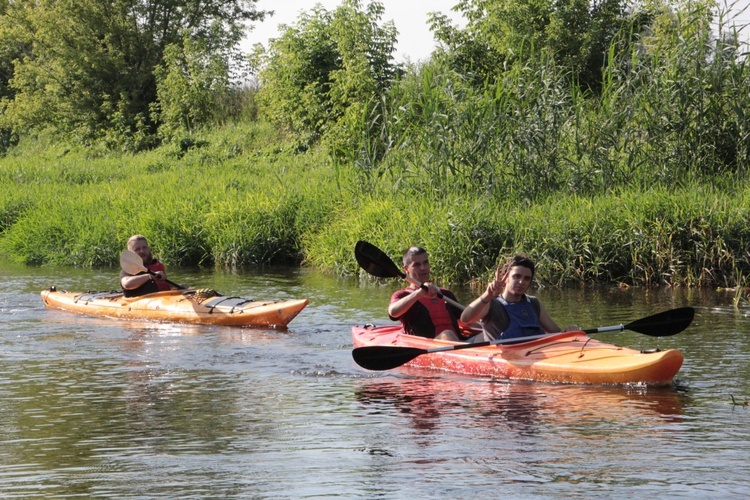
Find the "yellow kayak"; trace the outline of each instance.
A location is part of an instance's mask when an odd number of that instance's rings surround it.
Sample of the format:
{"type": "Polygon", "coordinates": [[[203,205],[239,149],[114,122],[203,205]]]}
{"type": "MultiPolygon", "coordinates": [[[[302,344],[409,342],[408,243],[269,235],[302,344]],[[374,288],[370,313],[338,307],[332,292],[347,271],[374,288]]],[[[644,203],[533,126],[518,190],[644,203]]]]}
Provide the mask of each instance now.
{"type": "Polygon", "coordinates": [[[232,326],[285,327],[300,313],[308,303],[308,299],[303,299],[280,302],[256,301],[249,299],[211,294],[203,294],[195,290],[171,290],[135,297],[124,297],[121,292],[71,292],[57,289],[54,286],[40,293],[46,307],[82,314],[115,318],[153,320],[157,321],[232,326]]]}

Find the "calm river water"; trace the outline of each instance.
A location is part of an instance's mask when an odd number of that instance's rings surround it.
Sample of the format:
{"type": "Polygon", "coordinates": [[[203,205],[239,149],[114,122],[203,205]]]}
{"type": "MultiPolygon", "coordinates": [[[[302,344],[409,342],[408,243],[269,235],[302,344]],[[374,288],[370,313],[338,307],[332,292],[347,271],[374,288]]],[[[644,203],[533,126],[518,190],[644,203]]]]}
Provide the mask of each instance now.
{"type": "MultiPolygon", "coordinates": [[[[310,304],[284,331],[162,324],[92,318],[44,309],[38,292],[51,285],[70,290],[108,290],[116,286],[117,270],[35,269],[2,263],[0,291],[0,498],[409,498],[746,498],[750,493],[750,406],[732,404],[750,400],[750,308],[746,301],[736,310],[731,293],[688,290],[536,290],[557,323],[591,328],[626,323],[676,306],[693,305],[698,309],[693,325],[681,334],[660,340],[631,332],[600,333],[597,338],[636,348],[679,348],[686,357],[675,387],[664,389],[554,385],[474,379],[438,372],[399,369],[384,373],[367,372],[352,362],[350,329],[353,324],[390,324],[384,311],[391,292],[403,283],[365,284],[301,269],[232,272],[171,270],[171,280],[256,299],[309,298],[310,304]]],[[[457,289],[460,301],[469,303],[472,294],[457,289]]]]}

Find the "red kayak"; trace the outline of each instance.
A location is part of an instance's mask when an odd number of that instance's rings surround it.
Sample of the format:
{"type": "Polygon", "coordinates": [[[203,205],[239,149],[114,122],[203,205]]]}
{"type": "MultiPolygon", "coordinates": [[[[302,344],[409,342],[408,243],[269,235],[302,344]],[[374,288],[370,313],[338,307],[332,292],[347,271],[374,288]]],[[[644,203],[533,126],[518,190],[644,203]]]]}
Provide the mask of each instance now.
{"type": "Polygon", "coordinates": [[[556,333],[522,343],[488,345],[466,348],[466,344],[432,339],[405,334],[402,327],[398,326],[353,327],[352,335],[356,353],[355,358],[360,365],[374,369],[387,369],[403,364],[476,376],[578,384],[643,384],[651,386],[671,385],[683,362],[683,356],[678,350],[652,351],[640,351],[605,343],[590,337],[582,331],[556,333]],[[383,360],[388,356],[409,360],[404,362],[383,360]],[[380,348],[356,349],[368,346],[380,346],[380,348]],[[423,352],[436,347],[439,352],[423,352]]]}

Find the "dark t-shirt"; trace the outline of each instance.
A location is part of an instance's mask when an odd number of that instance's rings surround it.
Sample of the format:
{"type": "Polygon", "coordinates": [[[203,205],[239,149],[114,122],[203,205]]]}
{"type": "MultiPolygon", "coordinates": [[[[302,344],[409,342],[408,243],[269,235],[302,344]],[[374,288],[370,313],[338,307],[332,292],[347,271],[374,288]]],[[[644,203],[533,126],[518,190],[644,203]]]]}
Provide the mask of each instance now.
{"type": "MultiPolygon", "coordinates": [[[[123,293],[125,297],[133,297],[159,292],[159,288],[154,279],[150,279],[139,287],[135,289],[129,290],[123,289],[123,293]]],[[[145,273],[139,273],[140,275],[145,273]]]]}

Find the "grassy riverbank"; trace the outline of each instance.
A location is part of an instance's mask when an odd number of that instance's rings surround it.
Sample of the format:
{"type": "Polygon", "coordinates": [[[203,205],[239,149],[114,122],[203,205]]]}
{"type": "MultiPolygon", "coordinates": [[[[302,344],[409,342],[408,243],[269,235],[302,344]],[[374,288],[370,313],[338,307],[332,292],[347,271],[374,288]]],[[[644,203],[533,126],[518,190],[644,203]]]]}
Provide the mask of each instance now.
{"type": "MultiPolygon", "coordinates": [[[[532,18],[519,3],[484,17],[481,2],[462,5],[478,20],[459,30],[436,20],[437,36],[444,46],[422,65],[395,66],[390,59],[395,33],[378,25],[382,12],[347,2],[332,16],[320,10],[257,56],[259,87],[233,89],[233,112],[209,113],[227,103],[203,81],[215,73],[187,75],[175,59],[175,79],[158,80],[156,101],[139,105],[159,113],[126,117],[125,107],[99,104],[86,115],[93,121],[86,126],[75,109],[92,105],[87,92],[61,92],[36,100],[39,83],[11,86],[0,117],[0,243],[0,253],[29,265],[117,266],[120,250],[131,233],[144,233],[167,265],[241,267],[273,264],[306,265],[341,274],[359,273],[352,251],[357,239],[370,240],[397,260],[402,249],[418,243],[430,250],[435,276],[445,283],[484,283],[500,259],[524,251],[539,263],[539,279],[557,287],[587,284],[731,287],[748,284],[750,232],[750,68],[747,45],[711,1],[691,3],[654,2],[635,10],[569,11],[559,2],[540,2],[539,18],[550,21],[544,28],[524,22],[532,18]],[[61,113],[25,114],[29,102],[37,103],[31,111],[57,110],[61,113]],[[584,31],[561,30],[575,18],[584,31]],[[520,26],[506,22],[515,11],[520,26]]],[[[39,51],[52,59],[59,54],[40,43],[39,51]]],[[[93,89],[105,103],[111,93],[93,89]]]]}
{"type": "Polygon", "coordinates": [[[733,286],[749,275],[750,226],[750,189],[746,182],[726,183],[724,188],[701,184],[633,190],[622,188],[589,197],[558,194],[531,204],[482,196],[463,196],[459,190],[441,196],[402,194],[384,179],[363,189],[353,168],[332,165],[328,155],[315,151],[298,152],[267,125],[252,124],[227,127],[191,141],[136,155],[99,154],[68,149],[39,140],[23,144],[0,161],[0,251],[15,260],[32,265],[117,266],[119,254],[129,234],[144,233],[152,242],[156,253],[170,266],[190,265],[238,267],[272,264],[307,265],[341,274],[359,273],[352,251],[356,240],[366,239],[389,253],[396,260],[404,247],[417,242],[430,250],[434,274],[447,283],[484,282],[499,259],[520,250],[540,262],[539,279],[552,285],[564,286],[595,283],[649,285],[733,286]]]}

